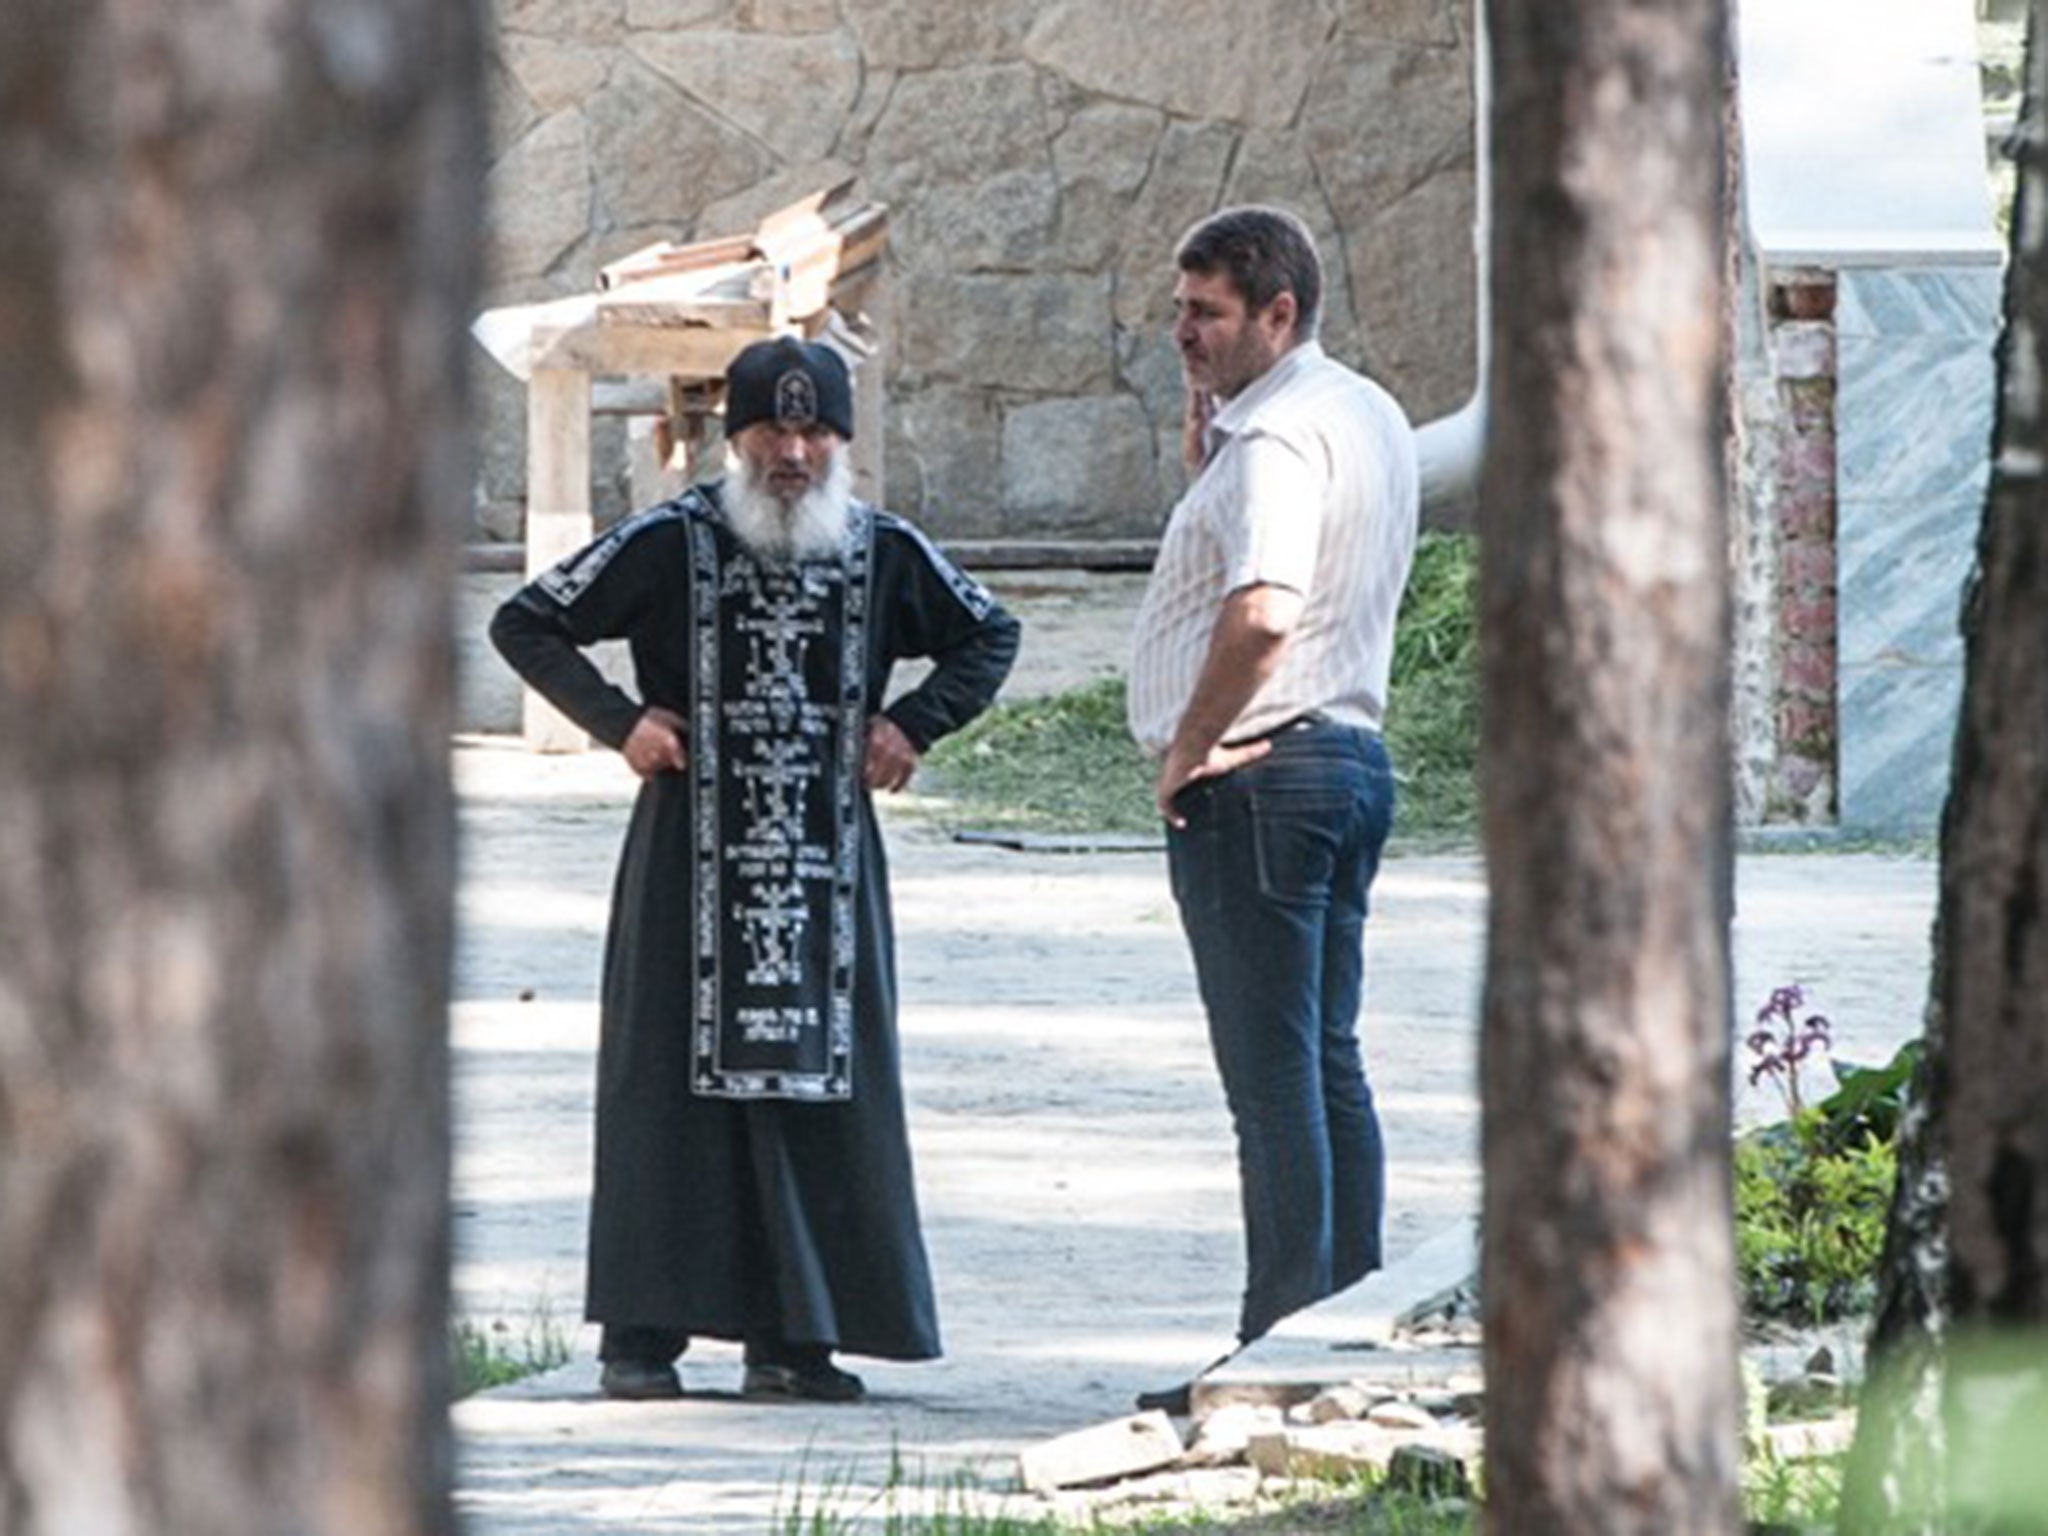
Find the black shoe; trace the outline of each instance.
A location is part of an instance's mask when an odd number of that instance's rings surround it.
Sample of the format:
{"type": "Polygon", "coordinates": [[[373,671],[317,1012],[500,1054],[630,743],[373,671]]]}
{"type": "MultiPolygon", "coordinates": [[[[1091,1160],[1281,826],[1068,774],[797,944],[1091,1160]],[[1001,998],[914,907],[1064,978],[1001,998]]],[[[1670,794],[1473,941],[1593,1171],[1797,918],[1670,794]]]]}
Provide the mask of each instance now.
{"type": "Polygon", "coordinates": [[[684,1394],[678,1373],[673,1366],[659,1362],[626,1358],[603,1362],[600,1389],[605,1397],[622,1400],[665,1400],[681,1398],[684,1394]]]}
{"type": "Polygon", "coordinates": [[[804,1400],[823,1402],[853,1402],[864,1398],[865,1386],[858,1376],[832,1365],[827,1359],[799,1364],[755,1362],[746,1364],[741,1394],[747,1398],[804,1400]]]}
{"type": "Polygon", "coordinates": [[[1188,1417],[1191,1413],[1191,1382],[1184,1382],[1169,1388],[1139,1393],[1134,1402],[1139,1411],[1162,1411],[1173,1417],[1188,1417]]]}

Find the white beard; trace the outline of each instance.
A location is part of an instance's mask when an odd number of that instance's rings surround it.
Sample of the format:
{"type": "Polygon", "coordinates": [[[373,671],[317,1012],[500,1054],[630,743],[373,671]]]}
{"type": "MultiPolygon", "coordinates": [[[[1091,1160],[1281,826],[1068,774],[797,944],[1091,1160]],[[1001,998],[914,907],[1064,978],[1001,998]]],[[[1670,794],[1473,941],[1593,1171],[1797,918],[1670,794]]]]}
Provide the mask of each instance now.
{"type": "Polygon", "coordinates": [[[759,560],[776,565],[837,559],[841,557],[850,508],[852,475],[848,455],[840,448],[831,452],[824,478],[789,504],[765,488],[748,463],[737,451],[728,451],[728,472],[722,488],[724,518],[732,532],[759,560]]]}

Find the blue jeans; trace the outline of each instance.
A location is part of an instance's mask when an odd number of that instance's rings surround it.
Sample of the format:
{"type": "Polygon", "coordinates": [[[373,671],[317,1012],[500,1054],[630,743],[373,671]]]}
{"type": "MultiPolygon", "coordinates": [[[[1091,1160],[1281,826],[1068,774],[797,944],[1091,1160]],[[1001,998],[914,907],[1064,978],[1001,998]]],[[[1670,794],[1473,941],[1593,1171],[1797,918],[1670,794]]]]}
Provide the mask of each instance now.
{"type": "Polygon", "coordinates": [[[1279,1319],[1354,1282],[1380,1265],[1385,1162],[1380,1130],[1357,1039],[1368,894],[1392,820],[1394,793],[1389,759],[1377,734],[1312,717],[1275,733],[1270,754],[1223,777],[1191,784],[1175,801],[1187,824],[1167,831],[1172,886],[1193,955],[1212,1045],[1237,1137],[1248,1270],[1238,1335],[1246,1342],[1261,1336],[1279,1319]]]}

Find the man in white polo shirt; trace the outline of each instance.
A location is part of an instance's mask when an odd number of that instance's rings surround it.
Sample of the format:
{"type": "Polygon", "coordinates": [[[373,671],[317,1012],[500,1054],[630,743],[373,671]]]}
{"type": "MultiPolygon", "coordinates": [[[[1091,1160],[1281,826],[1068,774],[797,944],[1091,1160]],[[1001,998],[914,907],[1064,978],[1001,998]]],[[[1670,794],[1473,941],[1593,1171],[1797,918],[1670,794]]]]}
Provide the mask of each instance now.
{"type": "MultiPolygon", "coordinates": [[[[1185,447],[1193,482],[1172,513],[1136,625],[1128,705],[1133,736],[1161,761],[1155,795],[1168,829],[1170,871],[1236,1133],[1249,1270],[1238,1327],[1240,1344],[1380,1266],[1384,1173],[1380,1131],[1357,1040],[1367,896],[1393,816],[1393,776],[1381,738],[1397,609],[1413,555],[1420,503],[1412,432],[1400,408],[1382,388],[1326,356],[1316,341],[1322,274],[1312,238],[1296,217],[1271,208],[1221,211],[1192,230],[1178,247],[1175,332],[1190,396],[1185,447]]],[[[1141,1405],[1185,1411],[1186,1385],[1140,1397],[1141,1405]]]]}

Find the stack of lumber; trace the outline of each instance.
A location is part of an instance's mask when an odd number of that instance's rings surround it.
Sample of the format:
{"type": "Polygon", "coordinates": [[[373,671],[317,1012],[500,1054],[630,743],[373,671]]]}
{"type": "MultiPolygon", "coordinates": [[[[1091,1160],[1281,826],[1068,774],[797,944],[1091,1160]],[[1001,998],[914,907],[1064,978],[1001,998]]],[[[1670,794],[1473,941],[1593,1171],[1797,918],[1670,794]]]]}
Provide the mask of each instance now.
{"type": "Polygon", "coordinates": [[[539,369],[567,368],[586,372],[716,378],[732,355],[754,340],[797,331],[812,335],[826,328],[834,309],[855,313],[887,245],[887,207],[855,199],[850,179],[767,215],[752,232],[689,243],[655,242],[601,268],[595,293],[549,303],[494,309],[479,319],[473,332],[498,361],[523,380],[539,369]]]}

